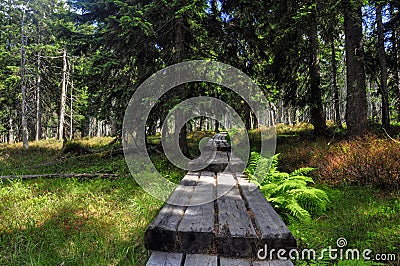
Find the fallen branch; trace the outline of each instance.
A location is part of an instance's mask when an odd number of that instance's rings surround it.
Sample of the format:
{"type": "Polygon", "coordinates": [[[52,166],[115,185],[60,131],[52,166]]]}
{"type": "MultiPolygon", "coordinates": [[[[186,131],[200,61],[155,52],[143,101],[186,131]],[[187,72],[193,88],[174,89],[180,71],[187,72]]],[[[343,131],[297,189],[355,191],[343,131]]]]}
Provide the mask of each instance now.
{"type": "Polygon", "coordinates": [[[72,173],[68,174],[45,174],[25,175],[16,175],[0,176],[0,180],[15,179],[24,179],[45,178],[77,178],[81,179],[92,178],[114,178],[118,176],[117,174],[96,173],[87,174],[89,173],[77,174],[72,173]]]}
{"type": "Polygon", "coordinates": [[[59,160],[54,161],[46,162],[27,167],[28,169],[32,169],[37,168],[44,166],[49,166],[60,163],[64,162],[65,160],[72,159],[81,159],[87,157],[93,157],[98,156],[101,158],[103,158],[109,156],[111,157],[119,155],[123,155],[123,150],[121,147],[120,149],[116,149],[109,151],[105,151],[87,154],[77,156],[65,157],[61,157],[57,159],[59,160]]]}

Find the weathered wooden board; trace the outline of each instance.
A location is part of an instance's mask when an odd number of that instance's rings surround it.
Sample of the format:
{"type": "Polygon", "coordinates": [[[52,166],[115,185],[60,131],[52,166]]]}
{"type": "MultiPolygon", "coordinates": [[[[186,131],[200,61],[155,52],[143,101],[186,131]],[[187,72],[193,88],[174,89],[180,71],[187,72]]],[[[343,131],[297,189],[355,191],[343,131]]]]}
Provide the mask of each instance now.
{"type": "Polygon", "coordinates": [[[221,133],[215,135],[212,140],[213,140],[213,146],[218,150],[216,151],[230,152],[231,148],[231,146],[226,139],[227,134],[225,133],[221,133]]]}
{"type": "Polygon", "coordinates": [[[218,265],[217,260],[218,260],[217,256],[213,255],[193,254],[188,254],[186,255],[185,264],[183,265],[188,266],[216,266],[218,265]]]}
{"type": "Polygon", "coordinates": [[[199,181],[191,198],[189,207],[187,208],[178,228],[178,234],[180,246],[180,251],[192,253],[202,253],[209,252],[212,247],[212,243],[215,236],[215,225],[214,221],[215,213],[214,207],[215,191],[215,179],[212,173],[202,173],[200,177],[199,181]]]}
{"type": "MultiPolygon", "coordinates": [[[[145,247],[150,250],[167,251],[173,252],[179,249],[177,242],[177,237],[176,230],[187,206],[180,206],[167,203],[147,228],[145,234],[144,241],[145,239],[145,247]]],[[[189,203],[199,176],[197,173],[188,173],[182,180],[175,191],[172,194],[168,202],[177,203],[181,205],[186,205],[189,203]]]]}
{"type": "Polygon", "coordinates": [[[249,260],[245,259],[238,259],[230,258],[220,257],[220,266],[250,266],[250,264],[249,260]]]}
{"type": "Polygon", "coordinates": [[[217,172],[221,172],[225,170],[228,165],[229,161],[229,159],[228,152],[218,151],[217,150],[213,159],[209,164],[206,169],[208,171],[217,172]]]}
{"type": "Polygon", "coordinates": [[[199,173],[193,173],[189,174],[189,172],[181,181],[179,185],[177,187],[173,192],[167,201],[168,204],[180,206],[187,206],[193,193],[194,189],[199,177],[199,173]]]}
{"type": "Polygon", "coordinates": [[[218,174],[217,179],[217,195],[220,196],[217,200],[218,216],[218,232],[216,242],[218,254],[223,254],[230,257],[250,257],[255,251],[257,244],[257,236],[248,213],[244,202],[241,197],[238,187],[235,185],[236,181],[232,174],[218,174]]]}
{"type": "Polygon", "coordinates": [[[246,163],[245,163],[237,156],[231,155],[229,159],[229,170],[234,173],[241,174],[242,174],[246,167],[246,163]]]}
{"type": "Polygon", "coordinates": [[[177,266],[181,265],[182,257],[183,259],[183,254],[181,253],[171,253],[167,252],[153,251],[146,265],[149,266],[177,266]]]}
{"type": "Polygon", "coordinates": [[[253,214],[256,226],[260,232],[263,244],[267,244],[269,249],[281,249],[279,248],[289,249],[297,247],[296,240],[285,224],[255,184],[251,183],[247,180],[240,178],[239,183],[241,190],[250,210],[253,214]]]}

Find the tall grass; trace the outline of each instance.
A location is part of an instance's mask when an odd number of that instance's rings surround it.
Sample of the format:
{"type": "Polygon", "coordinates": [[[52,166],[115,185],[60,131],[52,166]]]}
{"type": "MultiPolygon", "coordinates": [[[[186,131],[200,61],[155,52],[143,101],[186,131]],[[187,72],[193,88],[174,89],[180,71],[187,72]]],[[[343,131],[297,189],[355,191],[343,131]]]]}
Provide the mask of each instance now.
{"type": "Polygon", "coordinates": [[[143,191],[134,181],[128,178],[114,180],[97,179],[91,180],[63,179],[48,179],[4,181],[0,183],[0,265],[142,265],[147,258],[147,254],[143,246],[143,233],[147,224],[156,214],[162,203],[156,200],[143,191]]]}

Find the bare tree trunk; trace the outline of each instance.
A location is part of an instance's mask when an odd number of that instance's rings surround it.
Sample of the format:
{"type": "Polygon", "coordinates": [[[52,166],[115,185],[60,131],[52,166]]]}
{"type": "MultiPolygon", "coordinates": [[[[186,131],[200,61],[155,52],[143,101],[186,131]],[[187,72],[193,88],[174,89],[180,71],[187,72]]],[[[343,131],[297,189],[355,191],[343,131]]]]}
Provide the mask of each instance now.
{"type": "Polygon", "coordinates": [[[14,136],[13,123],[13,119],[12,112],[10,112],[9,119],[9,123],[8,138],[8,142],[9,144],[13,144],[14,142],[14,136]]]}
{"type": "Polygon", "coordinates": [[[311,106],[310,110],[311,116],[311,122],[314,127],[314,134],[319,135],[323,134],[326,130],[326,120],[323,108],[322,98],[321,81],[321,76],[319,62],[319,50],[317,25],[317,18],[316,9],[315,6],[311,13],[310,26],[311,54],[310,67],[311,89],[311,106]]]}
{"type": "Polygon", "coordinates": [[[244,119],[246,130],[250,130],[251,128],[251,122],[250,107],[246,104],[248,103],[244,103],[244,119]]]}
{"type": "Polygon", "coordinates": [[[384,44],[384,36],[382,20],[382,10],[383,4],[378,4],[376,7],[376,18],[378,37],[378,55],[380,67],[380,83],[381,87],[382,105],[382,125],[384,129],[389,129],[390,125],[389,102],[388,97],[388,88],[387,81],[388,77],[386,60],[386,56],[384,44]]]}
{"type": "Polygon", "coordinates": [[[22,136],[23,146],[26,150],[27,149],[29,148],[28,137],[28,131],[27,108],[27,91],[25,81],[25,73],[26,55],[26,51],[25,47],[26,43],[26,39],[24,27],[25,11],[25,7],[22,8],[24,8],[22,13],[21,28],[21,47],[20,51],[21,55],[21,66],[20,75],[21,79],[22,101],[21,108],[22,114],[21,112],[22,124],[22,136]]]}
{"type": "Polygon", "coordinates": [[[340,109],[339,90],[337,84],[337,67],[336,54],[336,50],[334,42],[334,37],[332,34],[331,45],[331,55],[332,75],[332,83],[334,95],[334,100],[335,120],[335,124],[340,128],[342,128],[342,124],[341,120],[340,109]]]}
{"type": "Polygon", "coordinates": [[[252,115],[251,115],[253,119],[253,121],[252,119],[253,123],[252,127],[253,129],[257,129],[259,126],[257,117],[252,111],[252,115]]]}
{"type": "Polygon", "coordinates": [[[41,60],[40,62],[41,54],[39,50],[37,57],[36,76],[36,131],[35,140],[38,141],[41,139],[42,135],[42,125],[41,121],[42,119],[41,100],[41,77],[40,72],[41,60]]]}
{"type": "MultiPolygon", "coordinates": [[[[70,90],[70,134],[69,139],[72,140],[73,138],[73,91],[74,87],[73,78],[71,79],[70,90]]],[[[72,74],[73,72],[74,68],[72,65],[72,74]]]]}
{"type": "Polygon", "coordinates": [[[197,131],[201,131],[202,130],[204,121],[204,117],[202,115],[199,119],[197,131]]]}
{"type": "MultiPolygon", "coordinates": [[[[176,63],[182,62],[184,58],[185,53],[184,32],[184,20],[181,13],[178,18],[175,18],[175,59],[176,63]]],[[[187,127],[185,123],[180,130],[179,137],[179,145],[183,154],[186,156],[189,156],[189,153],[187,139],[187,127]]],[[[178,86],[177,90],[180,97],[181,95],[181,100],[185,100],[187,97],[187,93],[185,84],[183,84],[178,86]]],[[[177,120],[178,124],[181,116],[179,113],[184,111],[178,109],[177,114],[177,120]]]]}
{"type": "Polygon", "coordinates": [[[346,51],[346,67],[347,89],[346,120],[349,136],[353,137],[364,135],[367,131],[368,120],[367,113],[367,106],[364,63],[363,38],[362,29],[362,15],[361,6],[349,0],[346,0],[344,8],[345,45],[346,51]]]}
{"type": "MultiPolygon", "coordinates": [[[[398,58],[398,47],[397,32],[397,28],[395,24],[393,24],[391,30],[391,37],[392,49],[393,65],[394,87],[394,91],[397,95],[397,122],[400,122],[400,76],[398,58]]],[[[390,16],[392,20],[396,15],[395,13],[393,4],[390,4],[390,16]]]]}
{"type": "Polygon", "coordinates": [[[67,91],[66,84],[66,74],[67,70],[66,49],[64,49],[63,54],[63,67],[62,76],[61,95],[60,113],[59,120],[59,129],[58,140],[63,141],[64,131],[65,114],[66,104],[67,91]]]}

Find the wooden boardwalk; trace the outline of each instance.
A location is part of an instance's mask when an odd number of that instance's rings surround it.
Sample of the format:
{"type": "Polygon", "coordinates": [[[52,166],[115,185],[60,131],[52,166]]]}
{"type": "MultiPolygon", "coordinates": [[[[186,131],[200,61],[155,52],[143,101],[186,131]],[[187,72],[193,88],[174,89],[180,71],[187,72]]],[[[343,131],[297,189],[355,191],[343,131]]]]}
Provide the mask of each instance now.
{"type": "Polygon", "coordinates": [[[177,188],[172,194],[169,201],[177,205],[166,204],[148,227],[145,233],[145,245],[148,250],[154,251],[147,265],[214,265],[218,261],[219,265],[292,265],[290,261],[257,261],[257,252],[267,245],[268,249],[282,249],[289,250],[296,247],[296,241],[282,220],[256,186],[248,181],[243,175],[239,175],[232,172],[222,172],[224,168],[221,164],[225,165],[225,168],[229,166],[229,144],[224,139],[224,135],[216,135],[213,140],[225,151],[218,148],[216,152],[227,153],[226,161],[217,156],[216,166],[211,172],[209,167],[202,171],[189,172],[182,180],[177,188]]]}

